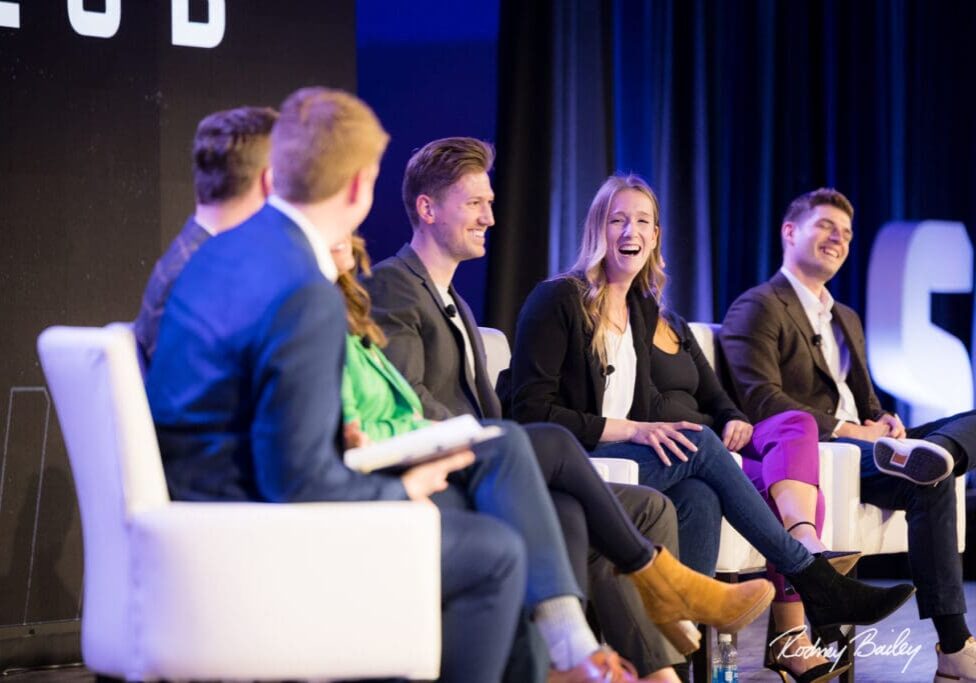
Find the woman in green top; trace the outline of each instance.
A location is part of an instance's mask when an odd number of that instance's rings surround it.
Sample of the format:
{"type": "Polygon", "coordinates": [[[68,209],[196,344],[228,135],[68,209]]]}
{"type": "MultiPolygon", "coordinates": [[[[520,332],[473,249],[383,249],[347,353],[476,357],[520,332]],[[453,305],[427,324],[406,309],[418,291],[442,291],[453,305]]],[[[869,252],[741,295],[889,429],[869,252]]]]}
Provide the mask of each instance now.
{"type": "MultiPolygon", "coordinates": [[[[413,430],[429,423],[423,418],[420,400],[409,384],[384,355],[381,348],[386,342],[383,332],[371,318],[369,295],[354,277],[357,270],[369,274],[369,262],[361,239],[357,236],[333,247],[332,254],[340,275],[337,283],[346,300],[349,329],[342,392],[347,444],[353,446],[363,442],[363,437],[373,442],[413,430]]],[[[614,495],[599,477],[583,450],[562,453],[556,462],[536,454],[544,478],[550,490],[563,492],[578,500],[585,514],[588,536],[582,548],[591,544],[635,582],[650,616],[678,649],[685,653],[697,647],[697,630],[665,617],[660,608],[659,597],[652,597],[643,580],[666,550],[655,553],[653,545],[644,538],[623,511],[614,495]]],[[[676,585],[687,585],[683,600],[695,603],[694,607],[686,606],[680,617],[736,630],[760,614],[772,597],[771,585],[763,580],[744,582],[745,590],[692,572],[668,557],[683,576],[676,585]]],[[[660,670],[661,678],[641,680],[675,680],[673,669],[660,670]]]]}

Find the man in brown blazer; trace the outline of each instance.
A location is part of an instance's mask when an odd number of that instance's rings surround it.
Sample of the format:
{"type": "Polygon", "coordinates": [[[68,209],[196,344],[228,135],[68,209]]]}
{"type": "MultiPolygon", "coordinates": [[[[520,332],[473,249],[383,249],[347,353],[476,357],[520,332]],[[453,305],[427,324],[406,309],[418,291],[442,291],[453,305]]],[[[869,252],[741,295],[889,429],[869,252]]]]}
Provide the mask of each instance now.
{"type": "Polygon", "coordinates": [[[729,308],[719,336],[738,403],[754,423],[786,410],[806,410],[818,421],[821,440],[842,440],[861,447],[861,500],[884,508],[905,510],[909,528],[909,554],[921,618],[932,618],[939,636],[937,681],[976,681],[976,643],[966,626],[961,564],[956,548],[956,498],[954,478],[976,465],[976,412],[963,413],[907,430],[896,414],[882,410],[867,368],[864,333],[860,319],[852,309],[834,300],[825,286],[845,262],[852,237],[853,207],[845,196],[833,189],[821,189],[801,195],[791,203],[782,222],[783,266],[772,279],[743,293],[729,308]]]}

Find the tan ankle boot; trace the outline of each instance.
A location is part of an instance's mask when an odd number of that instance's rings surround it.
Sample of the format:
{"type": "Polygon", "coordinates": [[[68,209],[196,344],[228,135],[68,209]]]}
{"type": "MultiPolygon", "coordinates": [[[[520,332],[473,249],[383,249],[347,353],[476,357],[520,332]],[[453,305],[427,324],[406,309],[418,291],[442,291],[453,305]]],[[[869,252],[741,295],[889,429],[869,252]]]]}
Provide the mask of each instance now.
{"type": "Polygon", "coordinates": [[[636,572],[627,575],[635,584],[649,615],[663,633],[682,654],[687,654],[697,648],[697,644],[679,627],[678,622],[685,619],[714,626],[721,632],[735,633],[759,616],[771,603],[774,593],[773,584],[762,578],[734,584],[721,582],[698,573],[682,565],[665,548],[658,548],[658,552],[652,561],[636,572]]]}

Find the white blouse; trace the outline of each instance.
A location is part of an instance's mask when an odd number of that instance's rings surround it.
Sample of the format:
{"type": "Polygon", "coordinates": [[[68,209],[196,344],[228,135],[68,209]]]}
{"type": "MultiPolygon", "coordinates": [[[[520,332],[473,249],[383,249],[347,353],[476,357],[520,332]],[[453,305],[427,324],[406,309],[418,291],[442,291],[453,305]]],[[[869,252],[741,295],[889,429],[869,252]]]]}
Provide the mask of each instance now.
{"type": "Polygon", "coordinates": [[[634,346],[632,329],[629,321],[623,334],[608,330],[605,337],[606,351],[608,366],[606,373],[606,381],[602,407],[602,416],[608,418],[626,419],[633,402],[636,378],[636,354],[634,346]]]}

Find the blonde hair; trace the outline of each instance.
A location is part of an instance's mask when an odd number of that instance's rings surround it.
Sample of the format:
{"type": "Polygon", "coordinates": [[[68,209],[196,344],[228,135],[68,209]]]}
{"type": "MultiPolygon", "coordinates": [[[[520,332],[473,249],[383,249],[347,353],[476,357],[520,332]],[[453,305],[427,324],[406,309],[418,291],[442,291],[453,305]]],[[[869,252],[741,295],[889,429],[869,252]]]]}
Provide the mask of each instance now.
{"type": "Polygon", "coordinates": [[[337,283],[346,301],[348,327],[351,333],[364,338],[381,348],[387,344],[387,340],[379,325],[370,317],[371,305],[371,297],[356,277],[360,274],[367,276],[371,275],[371,263],[365,247],[365,240],[359,235],[351,236],[354,265],[353,270],[340,274],[337,283]]]}
{"type": "Polygon", "coordinates": [[[401,190],[403,203],[411,224],[415,230],[421,222],[416,207],[416,199],[423,194],[439,199],[439,194],[455,183],[463,176],[470,173],[490,172],[494,161],[495,153],[492,144],[470,137],[451,137],[432,141],[415,152],[408,161],[405,171],[401,190]]]}
{"type": "Polygon", "coordinates": [[[319,87],[310,87],[298,90],[288,97],[282,105],[280,115],[271,135],[271,160],[275,192],[287,201],[305,203],[320,201],[336,194],[361,170],[379,162],[389,141],[389,136],[370,107],[357,97],[343,91],[319,87]]]}
{"type": "MultiPolygon", "coordinates": [[[[637,175],[611,175],[601,186],[594,197],[585,219],[582,242],[577,260],[570,271],[561,276],[581,279],[581,304],[584,314],[584,328],[592,333],[591,350],[603,366],[607,366],[606,335],[608,330],[609,310],[605,264],[607,249],[606,229],[611,205],[616,194],[624,190],[635,190],[647,196],[653,207],[655,227],[660,231],[660,212],[657,197],[647,183],[637,175]]],[[[652,296],[659,306],[663,306],[663,293],[667,280],[664,270],[665,265],[661,252],[660,234],[645,264],[635,278],[635,283],[644,296],[652,296]]]]}

